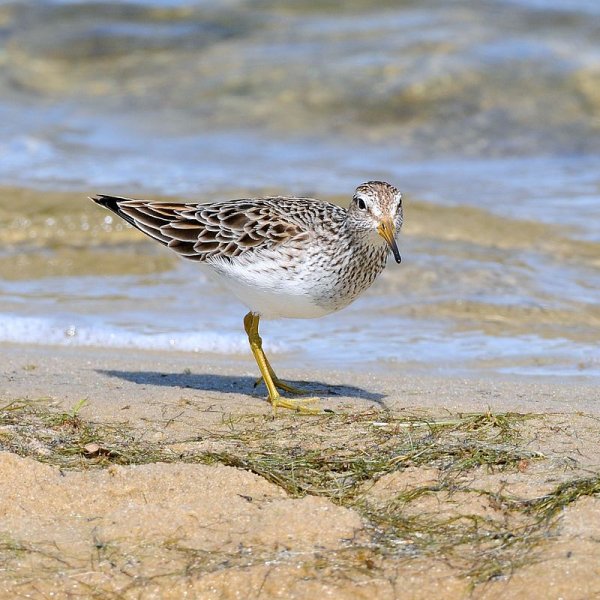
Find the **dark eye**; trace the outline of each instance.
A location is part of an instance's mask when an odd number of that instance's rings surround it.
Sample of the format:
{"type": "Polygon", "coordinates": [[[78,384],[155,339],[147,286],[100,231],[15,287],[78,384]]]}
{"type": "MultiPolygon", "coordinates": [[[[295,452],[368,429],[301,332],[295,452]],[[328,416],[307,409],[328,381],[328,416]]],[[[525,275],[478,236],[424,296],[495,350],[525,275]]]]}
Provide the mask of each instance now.
{"type": "Polygon", "coordinates": [[[358,208],[361,210],[366,210],[366,205],[365,201],[361,198],[358,198],[357,203],[358,208]]]}

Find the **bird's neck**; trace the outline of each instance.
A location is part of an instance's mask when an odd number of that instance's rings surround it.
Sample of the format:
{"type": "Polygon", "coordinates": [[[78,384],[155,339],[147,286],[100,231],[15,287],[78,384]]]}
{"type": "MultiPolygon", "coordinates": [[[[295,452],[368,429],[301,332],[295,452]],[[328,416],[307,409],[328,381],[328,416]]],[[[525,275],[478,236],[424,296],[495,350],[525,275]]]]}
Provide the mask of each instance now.
{"type": "Polygon", "coordinates": [[[372,229],[368,230],[360,230],[354,229],[351,233],[354,240],[357,251],[362,253],[367,252],[379,251],[386,248],[387,244],[383,238],[379,235],[377,231],[372,229]]]}

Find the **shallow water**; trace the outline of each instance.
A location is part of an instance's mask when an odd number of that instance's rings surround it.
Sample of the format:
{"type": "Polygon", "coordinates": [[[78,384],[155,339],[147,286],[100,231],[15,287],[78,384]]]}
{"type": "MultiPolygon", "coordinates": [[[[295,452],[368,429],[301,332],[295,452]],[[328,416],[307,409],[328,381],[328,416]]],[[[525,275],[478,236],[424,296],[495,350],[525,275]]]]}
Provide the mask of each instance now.
{"type": "Polygon", "coordinates": [[[96,192],[206,200],[277,193],[316,194],[343,203],[359,182],[375,178],[387,179],[406,192],[406,227],[400,242],[404,264],[391,264],[373,289],[345,311],[319,321],[285,321],[265,324],[264,337],[275,354],[341,367],[579,376],[600,376],[600,4],[586,1],[379,2],[313,2],[137,0],[133,2],[0,2],[0,222],[0,341],[198,350],[227,354],[247,352],[240,319],[245,310],[196,267],[177,260],[84,199],[96,192]]]}

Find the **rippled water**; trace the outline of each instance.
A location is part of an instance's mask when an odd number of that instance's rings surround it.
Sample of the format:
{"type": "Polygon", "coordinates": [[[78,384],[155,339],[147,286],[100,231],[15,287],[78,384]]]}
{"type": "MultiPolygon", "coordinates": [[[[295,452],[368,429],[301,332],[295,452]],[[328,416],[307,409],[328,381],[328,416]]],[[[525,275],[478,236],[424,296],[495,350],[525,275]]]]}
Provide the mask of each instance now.
{"type": "Polygon", "coordinates": [[[266,323],[265,335],[275,353],[337,367],[352,367],[600,376],[600,4],[589,0],[520,0],[368,2],[137,0],[133,2],[64,1],[0,2],[0,222],[0,341],[211,351],[222,354],[246,352],[241,326],[243,308],[190,264],[184,264],[115,222],[84,197],[97,192],[205,200],[274,193],[317,194],[343,203],[360,181],[384,178],[399,186],[407,196],[402,266],[390,264],[381,280],[364,298],[339,314],[319,321],[266,323]]]}

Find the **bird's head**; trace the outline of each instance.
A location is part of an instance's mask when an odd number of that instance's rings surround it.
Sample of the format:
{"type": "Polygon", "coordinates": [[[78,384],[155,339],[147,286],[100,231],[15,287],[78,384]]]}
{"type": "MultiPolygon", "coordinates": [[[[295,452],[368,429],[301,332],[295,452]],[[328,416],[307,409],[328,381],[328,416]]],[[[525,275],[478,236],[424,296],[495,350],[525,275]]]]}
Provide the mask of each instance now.
{"type": "Polygon", "coordinates": [[[348,210],[348,223],[353,229],[367,234],[372,233],[374,241],[380,243],[384,240],[393,254],[397,263],[401,263],[401,258],[396,241],[396,236],[402,225],[403,219],[401,194],[395,187],[385,182],[372,181],[358,185],[348,210]]]}

